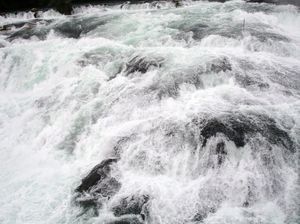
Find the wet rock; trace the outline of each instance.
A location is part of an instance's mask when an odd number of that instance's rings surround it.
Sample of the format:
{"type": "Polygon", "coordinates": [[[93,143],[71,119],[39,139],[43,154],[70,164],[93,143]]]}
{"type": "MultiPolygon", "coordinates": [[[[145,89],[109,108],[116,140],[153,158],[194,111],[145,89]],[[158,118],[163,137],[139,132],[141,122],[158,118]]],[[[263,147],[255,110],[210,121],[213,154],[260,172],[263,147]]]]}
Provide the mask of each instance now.
{"type": "Polygon", "coordinates": [[[6,24],[2,26],[1,25],[0,31],[7,31],[12,29],[13,28],[20,28],[29,23],[31,23],[34,21],[27,21],[25,22],[19,22],[6,24]]]}
{"type": "Polygon", "coordinates": [[[151,91],[156,91],[159,99],[160,99],[166,96],[169,97],[177,97],[179,93],[180,87],[183,84],[187,84],[193,86],[197,89],[203,88],[202,76],[206,74],[225,72],[232,71],[232,66],[229,59],[226,57],[219,57],[221,58],[216,58],[207,62],[205,66],[199,66],[195,65],[191,68],[181,71],[175,71],[171,73],[163,74],[158,81],[152,84],[149,89],[151,91]]]}
{"type": "Polygon", "coordinates": [[[242,37],[245,30],[253,37],[259,41],[264,42],[271,40],[272,41],[277,41],[288,42],[291,40],[283,35],[275,33],[277,32],[265,31],[269,28],[266,24],[264,30],[257,30],[257,25],[249,23],[245,19],[245,25],[242,24],[239,26],[235,24],[228,24],[224,25],[216,24],[212,24],[206,25],[208,24],[199,23],[175,24],[171,24],[170,27],[174,29],[178,29],[180,32],[183,38],[185,33],[191,33],[194,40],[202,40],[202,39],[212,35],[216,35],[229,38],[236,39],[242,37]]]}
{"type": "Polygon", "coordinates": [[[216,119],[210,119],[201,131],[201,136],[204,137],[203,146],[205,146],[207,142],[208,139],[213,136],[216,136],[217,133],[221,133],[225,135],[228,138],[235,143],[237,147],[241,147],[245,145],[245,133],[247,133],[251,130],[249,126],[242,123],[232,121],[231,127],[222,120],[216,119]]]}
{"type": "Polygon", "coordinates": [[[182,3],[178,0],[172,0],[173,4],[174,3],[176,8],[182,6],[182,3]]]}
{"type": "Polygon", "coordinates": [[[75,17],[75,16],[68,19],[68,20],[61,23],[58,23],[52,28],[55,32],[60,34],[66,37],[72,38],[76,38],[76,39],[82,36],[83,35],[87,34],[92,31],[99,27],[116,18],[116,16],[106,15],[108,16],[95,17],[97,16],[85,17],[86,18],[75,17]]]}
{"type": "Polygon", "coordinates": [[[83,29],[82,25],[77,23],[72,20],[71,21],[67,21],[63,23],[57,25],[52,29],[57,33],[63,35],[64,37],[78,39],[83,31],[83,29]]]}
{"type": "Polygon", "coordinates": [[[247,75],[244,76],[240,75],[236,75],[236,79],[237,83],[244,87],[254,87],[258,88],[262,90],[265,89],[267,89],[271,86],[268,83],[263,81],[259,78],[251,77],[247,75]]]}
{"type": "Polygon", "coordinates": [[[114,147],[113,148],[114,155],[118,158],[120,158],[120,154],[122,153],[123,147],[129,143],[130,141],[131,140],[135,138],[135,135],[129,135],[131,136],[126,136],[122,137],[119,139],[117,141],[114,147]]]}
{"type": "Polygon", "coordinates": [[[12,41],[16,39],[29,39],[32,37],[36,37],[41,40],[44,40],[46,37],[48,33],[46,30],[44,30],[36,29],[34,25],[28,24],[30,25],[25,26],[17,31],[12,33],[7,39],[8,41],[12,41]]]}
{"type": "Polygon", "coordinates": [[[91,209],[89,208],[93,209],[99,207],[98,205],[100,202],[99,203],[97,197],[93,196],[86,196],[84,197],[77,197],[75,202],[81,206],[86,209],[91,209]]]}
{"type": "Polygon", "coordinates": [[[177,97],[179,93],[180,87],[183,84],[187,84],[195,87],[196,89],[203,88],[202,75],[207,74],[224,72],[228,72],[232,71],[232,66],[229,59],[226,57],[219,57],[221,58],[216,58],[210,61],[204,66],[200,66],[187,69],[183,71],[175,71],[171,73],[163,74],[160,79],[155,82],[149,87],[149,91],[156,92],[159,99],[160,99],[166,96],[169,97],[177,97]]]}
{"type": "Polygon", "coordinates": [[[205,37],[208,33],[207,31],[210,29],[208,25],[200,23],[196,23],[194,24],[185,24],[178,27],[175,27],[178,25],[174,25],[176,26],[172,28],[176,28],[184,32],[185,34],[189,32],[192,33],[192,37],[196,40],[199,40],[205,37]]]}
{"type": "Polygon", "coordinates": [[[33,13],[34,17],[34,18],[38,18],[39,16],[39,12],[37,8],[32,8],[30,11],[33,13]]]}
{"type": "Polygon", "coordinates": [[[105,60],[104,56],[100,54],[94,53],[87,53],[85,54],[84,54],[82,59],[78,60],[78,64],[83,67],[85,67],[89,65],[92,65],[97,67],[101,61],[105,60]]]}
{"type": "Polygon", "coordinates": [[[121,187],[120,181],[119,183],[115,178],[107,178],[105,179],[99,183],[98,184],[96,188],[92,191],[90,192],[92,193],[96,193],[101,195],[101,197],[105,197],[109,198],[117,193],[121,187]]]}
{"type": "Polygon", "coordinates": [[[127,2],[122,3],[120,7],[120,9],[124,9],[129,7],[130,3],[130,1],[125,1],[127,2]]]}
{"type": "Polygon", "coordinates": [[[77,39],[100,26],[105,24],[108,20],[112,18],[106,17],[101,18],[97,17],[89,17],[84,19],[80,18],[70,18],[62,22],[56,22],[56,23],[52,20],[48,20],[36,19],[25,22],[16,23],[4,25],[2,28],[3,32],[8,36],[7,40],[11,41],[18,38],[23,39],[28,39],[34,36],[42,40],[45,39],[51,30],[60,35],[67,38],[73,38],[77,39]]]}
{"type": "Polygon", "coordinates": [[[117,162],[117,159],[113,158],[111,158],[103,161],[99,164],[94,167],[87,176],[83,179],[82,180],[81,184],[76,188],[76,191],[79,192],[89,191],[92,187],[95,187],[99,181],[103,180],[109,176],[111,170],[111,166],[112,164],[117,162]]]}
{"type": "Polygon", "coordinates": [[[5,36],[7,36],[6,40],[11,41],[15,40],[16,39],[28,39],[34,36],[42,40],[46,38],[46,37],[49,32],[46,27],[53,21],[51,20],[34,19],[26,22],[7,24],[3,26],[4,32],[3,30],[5,36]],[[43,25],[43,27],[40,26],[43,25]]]}
{"type": "Polygon", "coordinates": [[[290,39],[282,35],[276,33],[266,32],[267,31],[262,32],[256,31],[252,31],[254,32],[250,32],[251,35],[256,37],[259,41],[264,42],[268,41],[269,40],[275,41],[290,42],[290,39]]]}
{"type": "Polygon", "coordinates": [[[209,213],[214,213],[217,211],[213,208],[208,208],[210,209],[200,211],[193,217],[192,221],[194,222],[198,222],[202,223],[207,217],[209,213]]]}
{"type": "MultiPolygon", "coordinates": [[[[295,152],[295,147],[292,140],[287,132],[280,128],[274,120],[264,115],[254,114],[245,115],[237,114],[232,114],[230,115],[224,115],[220,117],[216,118],[212,118],[206,121],[203,121],[198,124],[201,130],[200,133],[201,137],[203,140],[202,146],[205,146],[209,138],[215,136],[219,133],[224,135],[230,140],[234,142],[237,147],[243,147],[250,138],[255,135],[259,134],[266,138],[270,143],[274,144],[278,144],[286,148],[291,152],[295,152]]],[[[219,152],[222,151],[220,146],[219,152]]],[[[193,121],[197,123],[199,121],[193,121]]]]}
{"type": "Polygon", "coordinates": [[[225,58],[217,59],[216,59],[210,62],[207,66],[207,72],[212,72],[216,73],[230,71],[232,70],[232,67],[230,62],[228,58],[224,57],[225,58]]]}
{"type": "Polygon", "coordinates": [[[167,1],[154,1],[149,4],[153,7],[157,7],[155,8],[159,9],[165,4],[169,2],[167,1]]]}
{"type": "Polygon", "coordinates": [[[113,210],[114,215],[118,217],[126,215],[139,215],[142,220],[145,220],[147,213],[147,202],[149,201],[149,197],[148,195],[144,195],[140,196],[138,195],[134,195],[129,197],[124,198],[119,201],[118,205],[112,207],[112,212],[113,210]]]}
{"type": "Polygon", "coordinates": [[[149,58],[137,56],[134,56],[126,65],[124,71],[125,75],[128,75],[135,72],[145,73],[152,67],[161,67],[162,64],[164,60],[163,58],[149,58]]]}
{"type": "Polygon", "coordinates": [[[103,161],[92,169],[88,175],[83,179],[81,184],[76,188],[75,192],[77,192],[75,199],[75,203],[81,206],[86,210],[93,209],[96,216],[97,212],[97,208],[99,208],[103,205],[101,200],[105,198],[109,199],[118,192],[121,187],[121,184],[115,178],[110,175],[112,165],[118,161],[114,158],[110,158],[103,161]]]}

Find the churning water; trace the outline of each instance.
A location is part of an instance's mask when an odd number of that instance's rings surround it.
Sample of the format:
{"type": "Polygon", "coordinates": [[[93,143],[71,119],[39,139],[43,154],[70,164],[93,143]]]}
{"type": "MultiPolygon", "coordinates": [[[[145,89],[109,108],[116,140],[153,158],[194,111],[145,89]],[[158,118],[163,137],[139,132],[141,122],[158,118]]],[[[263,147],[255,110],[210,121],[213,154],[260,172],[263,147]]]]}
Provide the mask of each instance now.
{"type": "Polygon", "coordinates": [[[5,28],[0,35],[0,224],[120,223],[179,224],[190,223],[223,224],[300,224],[299,171],[300,119],[300,15],[299,8],[290,5],[280,6],[269,4],[247,4],[240,0],[224,3],[202,2],[184,2],[182,7],[177,8],[171,3],[150,3],[131,5],[77,7],[73,16],[63,16],[51,10],[41,13],[39,19],[34,19],[31,13],[8,14],[0,18],[0,24],[5,28]],[[83,181],[94,167],[101,162],[96,179],[90,186],[83,186],[83,181]]]}

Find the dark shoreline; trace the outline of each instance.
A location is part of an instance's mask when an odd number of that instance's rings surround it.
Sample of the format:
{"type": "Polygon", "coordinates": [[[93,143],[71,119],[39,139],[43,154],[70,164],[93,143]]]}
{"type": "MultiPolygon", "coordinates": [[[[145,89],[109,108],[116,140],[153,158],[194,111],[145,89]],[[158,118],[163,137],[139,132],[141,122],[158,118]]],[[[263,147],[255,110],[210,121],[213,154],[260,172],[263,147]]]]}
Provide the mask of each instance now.
{"type": "MultiPolygon", "coordinates": [[[[66,14],[72,14],[72,7],[80,5],[85,5],[92,4],[90,5],[101,4],[108,4],[106,5],[121,4],[127,2],[126,0],[28,0],[24,1],[16,0],[0,0],[0,13],[6,13],[22,11],[28,11],[32,9],[36,9],[43,10],[53,8],[61,13],[66,14]]],[[[250,2],[265,3],[284,4],[290,4],[295,5],[300,7],[300,0],[244,0],[250,2]]],[[[152,2],[156,0],[131,0],[130,3],[139,3],[152,2]]],[[[207,0],[205,1],[225,2],[230,0],[207,0]]],[[[166,0],[169,1],[181,1],[179,0],[166,0]]]]}

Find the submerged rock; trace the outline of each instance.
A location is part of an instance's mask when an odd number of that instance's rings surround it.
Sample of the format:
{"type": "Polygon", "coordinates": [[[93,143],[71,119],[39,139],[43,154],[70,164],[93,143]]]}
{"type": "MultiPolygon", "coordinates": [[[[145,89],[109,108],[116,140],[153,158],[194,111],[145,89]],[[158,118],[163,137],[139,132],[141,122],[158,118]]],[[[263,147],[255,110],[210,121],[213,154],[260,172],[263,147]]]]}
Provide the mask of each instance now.
{"type": "Polygon", "coordinates": [[[207,217],[210,213],[215,213],[216,211],[216,209],[212,207],[213,208],[209,208],[206,210],[199,211],[193,218],[192,220],[193,222],[197,222],[198,224],[198,222],[202,223],[207,217]]]}
{"type": "Polygon", "coordinates": [[[48,33],[46,30],[42,30],[36,29],[34,25],[30,24],[29,24],[16,31],[9,35],[10,36],[6,39],[9,41],[12,41],[16,39],[29,39],[32,37],[37,37],[41,40],[44,40],[46,37],[48,33]]]}
{"type": "MultiPolygon", "coordinates": [[[[202,146],[206,146],[208,139],[218,134],[222,134],[226,136],[229,140],[233,141],[237,147],[242,147],[246,144],[249,139],[255,135],[259,134],[264,137],[268,141],[273,144],[277,144],[282,146],[287,149],[291,152],[295,152],[295,147],[292,140],[287,132],[279,127],[275,120],[271,118],[264,115],[258,114],[240,115],[242,114],[228,114],[220,117],[214,118],[209,119],[205,121],[200,121],[194,120],[194,122],[198,125],[200,129],[200,134],[202,139],[202,146]]],[[[220,144],[219,152],[222,152],[222,148],[220,144]]]]}
{"type": "Polygon", "coordinates": [[[126,64],[124,71],[125,75],[128,75],[135,72],[145,73],[152,67],[161,67],[162,64],[164,60],[163,58],[149,58],[145,57],[135,56],[127,63],[126,64]]]}
{"type": "Polygon", "coordinates": [[[52,28],[56,33],[60,34],[65,37],[72,38],[76,38],[76,39],[81,37],[81,35],[84,35],[100,26],[101,26],[107,23],[107,20],[109,20],[112,18],[100,17],[96,17],[92,16],[94,17],[80,18],[71,18],[68,20],[64,22],[55,24],[52,28]]]}
{"type": "Polygon", "coordinates": [[[54,20],[34,19],[24,22],[13,23],[7,24],[2,27],[2,31],[8,41],[12,41],[16,39],[28,39],[34,36],[42,40],[45,39],[49,31],[46,27],[54,20]]]}
{"type": "Polygon", "coordinates": [[[44,40],[51,31],[54,31],[55,33],[67,38],[73,38],[77,39],[95,29],[100,26],[106,24],[108,20],[113,19],[110,17],[105,17],[101,18],[92,16],[94,17],[80,18],[72,17],[67,19],[63,21],[56,22],[55,20],[35,19],[24,22],[13,23],[4,25],[0,28],[0,32],[7,36],[6,40],[11,41],[17,39],[28,39],[32,37],[36,37],[41,40],[44,40]]]}
{"type": "Polygon", "coordinates": [[[228,58],[227,57],[223,57],[214,60],[207,64],[206,72],[220,73],[221,72],[232,71],[232,66],[228,58]]]}
{"type": "Polygon", "coordinates": [[[94,188],[100,180],[104,180],[106,178],[110,175],[111,167],[112,164],[118,161],[114,158],[110,158],[103,161],[99,164],[94,167],[87,176],[84,179],[83,178],[81,183],[76,189],[77,192],[82,192],[90,190],[93,186],[94,188]]]}
{"type": "Polygon", "coordinates": [[[147,195],[141,195],[143,196],[136,195],[132,195],[134,196],[127,197],[120,200],[118,205],[114,206],[112,209],[113,212],[116,217],[117,215],[117,217],[130,214],[135,215],[140,215],[143,220],[145,219],[147,211],[146,206],[146,205],[149,200],[149,196],[147,195]]]}
{"type": "Polygon", "coordinates": [[[264,81],[260,78],[255,77],[247,75],[243,75],[237,74],[235,78],[237,83],[242,86],[247,88],[251,87],[258,88],[262,90],[268,89],[271,86],[265,81],[264,81]]]}
{"type": "Polygon", "coordinates": [[[166,97],[176,97],[178,96],[181,85],[187,84],[188,85],[193,86],[197,89],[200,89],[204,87],[202,79],[203,75],[210,75],[214,73],[222,75],[222,73],[231,72],[233,69],[229,57],[218,57],[220,58],[215,58],[209,61],[204,65],[195,65],[191,67],[184,70],[173,70],[172,72],[166,73],[161,74],[159,78],[149,87],[149,91],[156,92],[159,99],[166,97]]]}
{"type": "Polygon", "coordinates": [[[114,158],[110,158],[103,161],[92,169],[88,175],[84,178],[83,178],[81,183],[76,189],[77,194],[75,198],[75,202],[84,208],[87,209],[91,208],[95,210],[103,205],[102,204],[101,199],[108,198],[108,199],[117,193],[121,187],[121,183],[114,178],[110,175],[112,165],[118,161],[114,158]]]}
{"type": "Polygon", "coordinates": [[[75,192],[77,192],[75,199],[75,203],[79,205],[84,208],[84,212],[88,212],[91,208],[94,212],[94,215],[98,215],[98,210],[101,208],[104,201],[112,203],[110,206],[110,209],[116,218],[115,220],[109,223],[129,223],[134,224],[143,223],[148,214],[147,205],[150,196],[137,194],[122,198],[116,201],[112,201],[111,198],[121,189],[121,184],[118,180],[111,176],[111,169],[113,164],[117,162],[117,159],[111,158],[103,161],[92,169],[88,175],[82,179],[82,183],[76,188],[75,192]]]}

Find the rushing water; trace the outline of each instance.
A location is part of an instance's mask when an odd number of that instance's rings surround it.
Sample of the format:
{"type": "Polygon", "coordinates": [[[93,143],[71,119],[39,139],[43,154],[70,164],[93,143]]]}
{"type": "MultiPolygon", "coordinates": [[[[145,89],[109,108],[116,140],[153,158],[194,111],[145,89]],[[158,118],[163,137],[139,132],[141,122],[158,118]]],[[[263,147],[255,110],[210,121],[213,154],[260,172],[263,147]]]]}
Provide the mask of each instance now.
{"type": "Polygon", "coordinates": [[[247,4],[242,1],[231,1],[226,3],[200,2],[184,2],[182,7],[177,8],[171,3],[159,3],[117,6],[101,6],[77,7],[73,16],[63,16],[51,10],[41,13],[37,21],[31,13],[8,14],[0,18],[0,24],[7,29],[0,33],[0,224],[119,223],[179,224],[188,223],[227,224],[300,224],[299,166],[300,124],[300,14],[298,8],[290,5],[280,6],[269,4],[247,4]],[[106,196],[102,193],[88,191],[79,195],[74,191],[95,165],[108,158],[116,158],[109,173],[110,179],[103,188],[113,191],[106,196]],[[97,203],[87,208],[77,201],[79,196],[82,200],[93,196],[97,203]]]}

